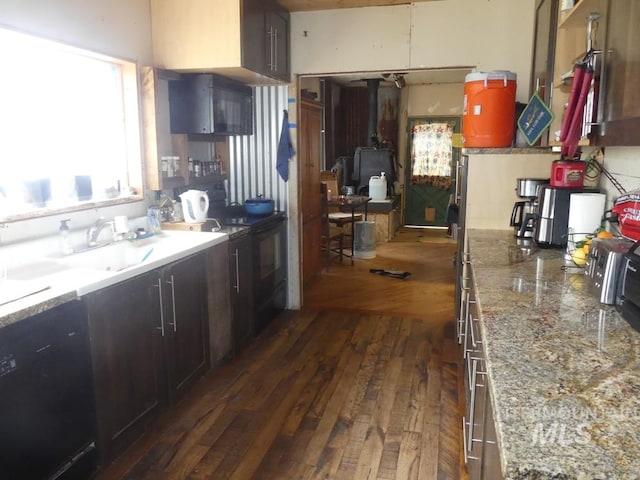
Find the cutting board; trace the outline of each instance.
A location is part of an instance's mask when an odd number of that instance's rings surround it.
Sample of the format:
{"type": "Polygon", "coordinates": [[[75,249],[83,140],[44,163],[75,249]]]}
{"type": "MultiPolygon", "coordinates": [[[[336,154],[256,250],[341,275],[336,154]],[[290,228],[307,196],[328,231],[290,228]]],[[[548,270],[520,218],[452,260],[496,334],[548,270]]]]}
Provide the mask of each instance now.
{"type": "Polygon", "coordinates": [[[161,230],[179,230],[199,232],[211,232],[216,225],[211,221],[200,223],[173,222],[165,222],[161,223],[161,230]]]}

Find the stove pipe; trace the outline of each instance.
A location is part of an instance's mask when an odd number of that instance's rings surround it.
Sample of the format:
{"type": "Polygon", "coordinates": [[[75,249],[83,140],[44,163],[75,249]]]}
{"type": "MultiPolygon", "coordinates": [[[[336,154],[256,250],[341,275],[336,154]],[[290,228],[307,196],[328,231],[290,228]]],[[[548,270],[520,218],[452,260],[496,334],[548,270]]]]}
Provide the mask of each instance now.
{"type": "Polygon", "coordinates": [[[367,79],[368,97],[368,108],[369,112],[368,121],[368,132],[369,136],[368,141],[368,146],[377,146],[378,144],[377,124],[378,114],[378,90],[380,79],[367,79]]]}

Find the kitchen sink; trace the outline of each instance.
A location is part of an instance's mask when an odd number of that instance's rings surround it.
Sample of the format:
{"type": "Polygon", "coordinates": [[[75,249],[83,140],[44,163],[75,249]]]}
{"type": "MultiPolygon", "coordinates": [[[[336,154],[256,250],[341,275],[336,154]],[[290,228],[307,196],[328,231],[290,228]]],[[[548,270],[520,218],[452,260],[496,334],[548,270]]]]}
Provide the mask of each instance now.
{"type": "Polygon", "coordinates": [[[41,301],[44,296],[55,296],[73,291],[79,297],[171,263],[227,240],[228,236],[224,233],[208,232],[164,231],[160,234],[142,239],[120,241],[97,247],[90,248],[65,256],[47,256],[37,257],[32,250],[20,252],[21,258],[32,259],[7,266],[6,279],[0,278],[0,306],[28,297],[41,301]]]}
{"type": "Polygon", "coordinates": [[[57,260],[59,264],[68,268],[74,268],[91,269],[112,272],[116,272],[133,267],[151,258],[157,258],[162,251],[167,251],[167,245],[164,245],[162,241],[157,240],[158,237],[151,237],[143,240],[115,242],[104,246],[88,249],[68,256],[62,257],[57,260]]]}

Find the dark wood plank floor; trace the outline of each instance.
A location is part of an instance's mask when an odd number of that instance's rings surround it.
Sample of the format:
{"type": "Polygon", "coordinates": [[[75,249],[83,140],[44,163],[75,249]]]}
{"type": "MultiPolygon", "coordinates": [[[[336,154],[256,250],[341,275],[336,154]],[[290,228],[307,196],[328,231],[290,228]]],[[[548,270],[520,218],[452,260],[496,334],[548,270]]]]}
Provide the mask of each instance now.
{"type": "Polygon", "coordinates": [[[281,314],[248,349],[228,364],[209,373],[173,410],[159,419],[150,431],[98,476],[98,480],[171,479],[398,479],[444,480],[461,478],[459,380],[458,348],[454,341],[452,256],[456,246],[439,231],[431,238],[422,230],[402,229],[394,241],[377,247],[375,259],[356,260],[356,266],[334,264],[304,291],[305,310],[281,314]],[[371,274],[369,268],[405,270],[412,274],[408,281],[371,274]]]}

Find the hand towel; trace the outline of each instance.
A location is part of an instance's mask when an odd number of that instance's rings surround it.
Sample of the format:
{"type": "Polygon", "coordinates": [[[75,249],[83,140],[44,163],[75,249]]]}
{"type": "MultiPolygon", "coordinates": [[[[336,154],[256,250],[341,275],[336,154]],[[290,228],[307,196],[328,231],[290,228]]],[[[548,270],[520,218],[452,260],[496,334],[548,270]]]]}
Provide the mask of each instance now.
{"type": "Polygon", "coordinates": [[[284,114],[281,131],[278,147],[276,168],[282,179],[286,182],[289,178],[289,162],[295,153],[290,140],[288,114],[287,110],[284,110],[284,114]]]}

